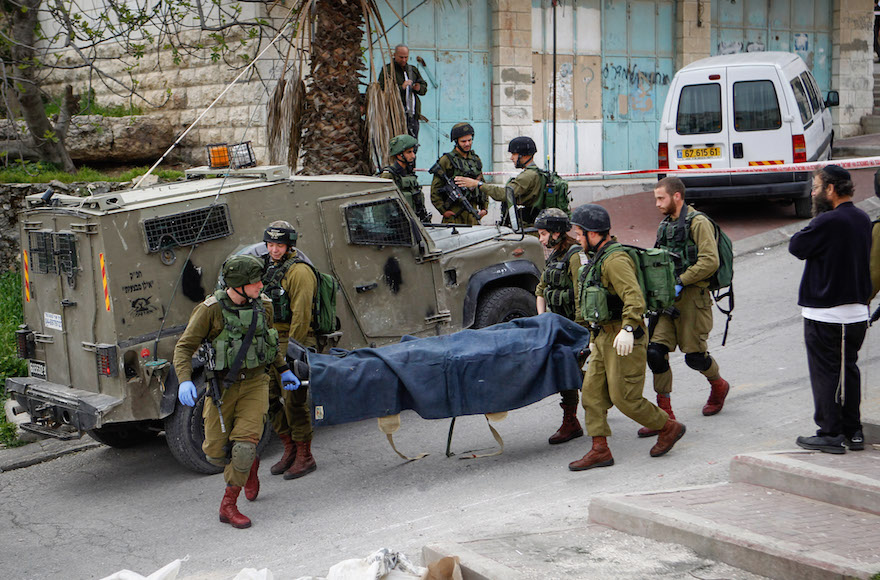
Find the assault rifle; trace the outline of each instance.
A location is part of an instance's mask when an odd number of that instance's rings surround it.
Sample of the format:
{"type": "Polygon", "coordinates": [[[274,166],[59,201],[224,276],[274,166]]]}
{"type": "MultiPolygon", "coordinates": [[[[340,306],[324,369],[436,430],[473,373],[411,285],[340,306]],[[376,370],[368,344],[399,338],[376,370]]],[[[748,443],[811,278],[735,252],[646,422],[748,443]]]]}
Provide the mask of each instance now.
{"type": "Polygon", "coordinates": [[[221,433],[226,433],[225,424],[222,413],[222,392],[220,388],[219,380],[215,372],[216,364],[216,352],[210,341],[204,341],[200,346],[196,354],[197,359],[203,362],[206,370],[206,378],[207,390],[206,395],[212,399],[218,411],[221,429],[221,433]]]}
{"type": "Polygon", "coordinates": [[[430,173],[441,177],[447,184],[443,190],[452,203],[459,203],[479,221],[481,217],[477,211],[467,199],[464,193],[446,173],[438,161],[429,170],[430,173]]]}

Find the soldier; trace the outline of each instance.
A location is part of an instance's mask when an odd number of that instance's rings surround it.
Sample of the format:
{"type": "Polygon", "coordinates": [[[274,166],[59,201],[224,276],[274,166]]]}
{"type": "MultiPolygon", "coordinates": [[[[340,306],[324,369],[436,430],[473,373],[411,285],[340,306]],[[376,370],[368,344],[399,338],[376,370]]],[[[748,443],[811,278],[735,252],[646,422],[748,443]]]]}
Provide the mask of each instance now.
{"type": "MultiPolygon", "coordinates": [[[[536,217],[542,208],[536,206],[541,197],[541,193],[545,186],[544,179],[539,172],[533,156],[537,153],[536,143],[529,137],[522,136],[511,139],[508,149],[515,167],[523,170],[520,174],[509,180],[505,186],[490,184],[482,185],[481,190],[491,198],[506,203],[506,189],[512,188],[516,205],[525,206],[522,217],[523,227],[531,227],[534,223],[536,217]]],[[[476,187],[475,180],[457,176],[454,181],[459,185],[465,187],[476,187]]]]}
{"type": "Polygon", "coordinates": [[[582,404],[585,410],[587,430],[592,439],[592,448],[584,457],[569,464],[569,470],[578,471],[614,465],[614,460],[607,444],[611,431],[607,422],[607,410],[616,405],[621,412],[646,427],[659,430],[658,440],[649,453],[654,458],[668,452],[685,433],[686,428],[642,396],[645,375],[647,336],[643,318],[646,303],[637,278],[636,265],[610,234],[610,216],[604,208],[592,203],[575,208],[571,220],[577,241],[593,255],[589,268],[579,280],[579,285],[588,284],[587,293],[581,293],[580,300],[597,299],[607,306],[607,318],[594,321],[592,352],[582,388],[582,404]]]}
{"type": "MultiPolygon", "coordinates": [[[[464,193],[467,199],[478,212],[480,218],[486,215],[487,201],[480,188],[484,184],[482,173],[482,161],[472,149],[474,134],[474,129],[470,124],[462,122],[453,126],[450,135],[451,140],[455,145],[452,151],[444,154],[438,159],[438,163],[448,177],[456,180],[456,184],[464,188],[464,193]],[[461,177],[467,178],[469,185],[462,186],[457,180],[461,177]]],[[[453,203],[444,191],[447,187],[446,181],[439,175],[434,175],[431,187],[431,200],[434,206],[442,215],[442,222],[472,225],[479,225],[479,220],[464,208],[461,203],[453,203]]]]}
{"type": "Polygon", "coordinates": [[[413,209],[420,220],[425,223],[430,223],[431,217],[425,206],[424,195],[418,183],[418,179],[414,172],[417,142],[415,138],[409,135],[397,135],[390,140],[389,147],[390,165],[383,170],[380,177],[393,180],[407,202],[413,209]]]}
{"type": "Polygon", "coordinates": [[[240,255],[229,258],[222,268],[226,288],[217,291],[195,307],[185,330],[175,346],[173,361],[179,384],[178,399],[183,405],[194,406],[198,395],[192,379],[192,357],[203,341],[209,341],[215,350],[217,379],[222,383],[222,420],[216,405],[206,402],[203,410],[205,439],[202,447],[208,462],[223,467],[226,490],[220,506],[219,520],[236,528],[250,528],[251,520],[240,513],[236,504],[243,485],[247,500],[256,500],[259,490],[257,445],[263,433],[265,417],[268,410],[268,367],[273,367],[280,373],[284,390],[296,390],[301,384],[288,367],[278,346],[277,332],[273,327],[272,302],[262,294],[262,262],[254,256],[240,255]]]}
{"type": "Polygon", "coordinates": [[[384,89],[385,78],[392,75],[392,68],[395,82],[399,88],[406,116],[407,131],[413,138],[418,139],[419,127],[419,121],[421,117],[421,105],[419,96],[424,96],[427,91],[427,83],[423,80],[417,67],[408,64],[409,50],[406,45],[400,44],[395,47],[392,56],[392,62],[385,66],[380,72],[378,79],[380,86],[384,89]]]}
{"type": "MultiPolygon", "coordinates": [[[[266,293],[272,301],[274,316],[274,326],[278,332],[282,352],[286,352],[286,346],[290,337],[306,347],[317,347],[317,341],[311,326],[314,299],[317,291],[317,279],[311,267],[302,261],[295,248],[297,233],[291,224],[285,221],[274,221],[263,233],[268,252],[264,257],[262,278],[266,293]]],[[[284,474],[284,480],[299,478],[316,470],[316,464],[310,449],[313,432],[307,386],[288,393],[282,393],[280,374],[273,371],[270,375],[270,402],[269,415],[273,428],[285,447],[281,459],[269,468],[272,475],[284,474]]]]}
{"type": "MultiPolygon", "coordinates": [[[[536,305],[538,314],[549,311],[579,323],[585,324],[578,308],[578,297],[576,291],[579,268],[587,262],[585,252],[568,235],[571,225],[568,215],[560,209],[551,208],[541,211],[535,222],[539,239],[544,246],[552,251],[546,261],[546,266],[536,290],[536,305]]],[[[560,405],[563,410],[563,421],[556,433],[549,438],[549,444],[559,444],[583,436],[583,430],[577,417],[578,389],[560,391],[562,399],[560,405]]]]}
{"type": "MultiPolygon", "coordinates": [[[[710,386],[710,394],[702,410],[704,416],[715,415],[721,411],[730,387],[728,382],[720,376],[718,363],[707,352],[707,340],[713,326],[712,301],[708,288],[709,280],[719,267],[719,257],[714,227],[707,217],[684,203],[685,186],[678,177],[671,176],[660,180],[654,190],[656,206],[665,217],[658,228],[656,247],[664,248],[681,258],[676,260],[676,299],[673,313],[660,313],[653,330],[647,352],[648,365],[653,375],[653,384],[658,404],[670,417],[675,418],[671,405],[672,373],[669,364],[669,353],[677,347],[685,354],[685,364],[706,376],[710,386]],[[679,218],[683,210],[686,214],[686,235],[675,235],[676,229],[682,227],[679,218]]],[[[657,435],[657,430],[643,428],[638,431],[639,438],[657,435]]]]}

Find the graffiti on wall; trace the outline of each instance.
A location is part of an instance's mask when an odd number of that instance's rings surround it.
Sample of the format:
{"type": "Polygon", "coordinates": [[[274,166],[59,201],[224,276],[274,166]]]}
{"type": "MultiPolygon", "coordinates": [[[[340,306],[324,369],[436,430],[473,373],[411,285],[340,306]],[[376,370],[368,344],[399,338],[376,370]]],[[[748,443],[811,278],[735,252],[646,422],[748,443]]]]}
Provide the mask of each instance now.
{"type": "MultiPolygon", "coordinates": [[[[656,85],[667,86],[670,82],[670,75],[656,71],[641,71],[636,63],[625,66],[606,63],[602,70],[604,85],[608,89],[610,83],[616,83],[624,82],[629,86],[627,102],[628,108],[637,111],[648,112],[654,109],[654,93],[656,85]]],[[[620,109],[620,115],[628,112],[620,109]]]]}

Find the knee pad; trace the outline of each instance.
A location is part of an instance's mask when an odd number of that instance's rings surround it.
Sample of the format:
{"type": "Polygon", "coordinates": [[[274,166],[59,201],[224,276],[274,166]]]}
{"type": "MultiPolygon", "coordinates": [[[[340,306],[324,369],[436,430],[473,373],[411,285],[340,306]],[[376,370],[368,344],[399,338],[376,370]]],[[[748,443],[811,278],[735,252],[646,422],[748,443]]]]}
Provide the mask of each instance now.
{"type": "Polygon", "coordinates": [[[669,351],[667,347],[661,344],[651,342],[647,348],[647,364],[653,374],[660,374],[666,372],[670,368],[667,355],[669,351]]]}
{"type": "Polygon", "coordinates": [[[236,471],[245,473],[249,472],[256,457],[256,446],[254,443],[245,441],[237,441],[232,445],[231,456],[231,465],[236,471]]]}
{"type": "Polygon", "coordinates": [[[704,352],[698,353],[689,353],[685,354],[685,363],[691,368],[700,372],[708,370],[711,366],[712,360],[708,353],[704,352]]]}

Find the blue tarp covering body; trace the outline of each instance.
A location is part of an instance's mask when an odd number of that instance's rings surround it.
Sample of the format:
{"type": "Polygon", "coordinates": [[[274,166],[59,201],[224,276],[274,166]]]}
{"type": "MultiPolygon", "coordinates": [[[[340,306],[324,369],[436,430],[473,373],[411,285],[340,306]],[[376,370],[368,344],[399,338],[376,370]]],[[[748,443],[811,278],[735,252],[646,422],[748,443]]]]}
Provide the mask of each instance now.
{"type": "Polygon", "coordinates": [[[423,419],[436,419],[506,411],[529,405],[561,390],[581,388],[581,376],[576,357],[579,350],[586,346],[590,335],[586,329],[560,316],[549,313],[476,330],[464,330],[453,334],[419,339],[405,337],[399,344],[348,351],[337,350],[330,354],[309,354],[312,403],[323,412],[323,418],[315,421],[316,425],[332,425],[397,414],[408,409],[416,411],[423,419]]]}

